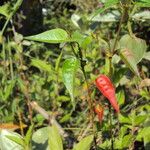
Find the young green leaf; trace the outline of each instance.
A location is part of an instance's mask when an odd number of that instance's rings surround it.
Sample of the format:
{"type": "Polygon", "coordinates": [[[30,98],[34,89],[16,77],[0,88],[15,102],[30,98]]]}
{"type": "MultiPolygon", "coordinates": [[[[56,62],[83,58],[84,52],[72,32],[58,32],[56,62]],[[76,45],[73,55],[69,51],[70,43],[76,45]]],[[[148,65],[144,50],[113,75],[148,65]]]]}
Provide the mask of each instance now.
{"type": "Polygon", "coordinates": [[[37,59],[32,59],[31,61],[31,65],[38,68],[39,69],[47,72],[51,72],[51,65],[47,63],[44,61],[37,59]]]}
{"type": "Polygon", "coordinates": [[[10,13],[9,6],[10,8],[10,3],[7,3],[1,6],[0,7],[0,14],[5,15],[3,16],[8,17],[10,13]]]}
{"type": "Polygon", "coordinates": [[[63,146],[61,137],[56,126],[53,126],[49,127],[49,131],[48,135],[49,133],[49,137],[48,141],[50,150],[63,150],[63,146]]]}
{"type": "Polygon", "coordinates": [[[119,115],[119,122],[122,123],[131,124],[132,122],[130,118],[126,116],[124,116],[120,114],[119,115]]]}
{"type": "Polygon", "coordinates": [[[7,87],[5,88],[4,93],[4,101],[6,101],[9,97],[11,94],[16,82],[16,80],[11,80],[11,81],[7,87]]]}
{"type": "Polygon", "coordinates": [[[24,39],[35,41],[49,43],[60,43],[69,41],[69,37],[66,31],[62,29],[58,28],[56,29],[49,30],[39,34],[31,36],[25,37],[24,39]]]}
{"type": "Polygon", "coordinates": [[[48,139],[49,134],[48,136],[49,131],[49,127],[44,127],[37,130],[37,131],[33,133],[32,138],[33,143],[35,143],[35,147],[37,143],[37,145],[41,144],[41,145],[45,143],[46,143],[46,142],[48,139]]]}
{"type": "Polygon", "coordinates": [[[79,143],[74,146],[73,150],[90,150],[92,142],[93,142],[93,135],[90,135],[82,139],[79,143]]]}
{"type": "Polygon", "coordinates": [[[28,146],[29,148],[30,144],[32,135],[34,125],[31,125],[28,130],[24,139],[25,141],[26,146],[28,146]]]}
{"type": "Polygon", "coordinates": [[[74,88],[75,74],[79,66],[79,64],[78,60],[74,57],[72,58],[66,59],[62,67],[62,71],[63,81],[66,87],[69,92],[73,105],[74,105],[74,88]]]}

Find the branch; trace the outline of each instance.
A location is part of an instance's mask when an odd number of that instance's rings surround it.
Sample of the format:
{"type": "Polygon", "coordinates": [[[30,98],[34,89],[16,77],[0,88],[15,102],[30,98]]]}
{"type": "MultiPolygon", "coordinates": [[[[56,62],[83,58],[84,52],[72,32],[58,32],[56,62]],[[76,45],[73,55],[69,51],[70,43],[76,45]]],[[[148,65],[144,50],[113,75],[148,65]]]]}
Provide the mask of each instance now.
{"type": "Polygon", "coordinates": [[[31,102],[30,103],[30,104],[32,108],[33,109],[37,111],[39,113],[46,119],[48,120],[51,125],[55,125],[58,129],[60,134],[65,138],[66,137],[68,137],[68,135],[63,129],[60,124],[56,121],[55,117],[47,113],[47,111],[45,110],[34,101],[33,101],[31,102]]]}

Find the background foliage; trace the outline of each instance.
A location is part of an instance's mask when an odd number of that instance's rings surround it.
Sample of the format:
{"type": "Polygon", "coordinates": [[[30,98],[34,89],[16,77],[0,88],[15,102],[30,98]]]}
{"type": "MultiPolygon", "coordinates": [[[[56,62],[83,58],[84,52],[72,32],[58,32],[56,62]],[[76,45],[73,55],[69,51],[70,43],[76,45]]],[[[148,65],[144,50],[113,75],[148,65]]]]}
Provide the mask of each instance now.
{"type": "Polygon", "coordinates": [[[0,98],[0,149],[4,150],[15,149],[37,149],[64,150],[70,149],[77,150],[100,149],[143,149],[150,150],[150,107],[149,103],[150,97],[150,69],[149,34],[150,12],[149,10],[150,4],[149,0],[128,0],[124,1],[114,0],[93,0],[89,1],[83,0],[73,0],[69,1],[59,0],[14,0],[10,1],[1,1],[0,12],[0,98]],[[99,74],[104,74],[110,77],[116,89],[116,95],[121,110],[119,114],[116,114],[109,103],[97,89],[94,82],[96,78],[99,74]],[[103,105],[104,111],[104,115],[102,123],[99,122],[93,107],[97,104],[103,105]]]}

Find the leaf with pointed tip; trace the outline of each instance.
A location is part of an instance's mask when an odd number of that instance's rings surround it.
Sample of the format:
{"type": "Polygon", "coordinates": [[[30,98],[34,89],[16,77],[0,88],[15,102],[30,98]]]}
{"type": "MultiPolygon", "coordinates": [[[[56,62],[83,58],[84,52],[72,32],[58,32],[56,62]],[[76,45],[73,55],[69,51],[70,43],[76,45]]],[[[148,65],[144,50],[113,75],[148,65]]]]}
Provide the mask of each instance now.
{"type": "Polygon", "coordinates": [[[24,149],[22,145],[23,145],[23,140],[21,136],[15,132],[10,131],[3,129],[4,130],[0,130],[0,149],[3,150],[8,150],[13,149],[22,150],[24,149]],[[13,141],[11,137],[13,137],[14,140],[13,141]]]}
{"type": "Polygon", "coordinates": [[[121,58],[123,61],[131,70],[133,72],[137,75],[139,76],[138,69],[137,68],[135,59],[132,52],[131,51],[127,49],[122,49],[124,50],[121,50],[120,54],[121,58]]]}
{"type": "Polygon", "coordinates": [[[146,42],[143,40],[139,38],[135,37],[131,37],[131,36],[127,34],[125,35],[121,38],[119,43],[121,47],[121,49],[128,49],[129,53],[132,53],[132,57],[133,57],[136,64],[138,64],[142,59],[143,58],[147,48],[146,42]]]}
{"type": "Polygon", "coordinates": [[[35,41],[49,43],[61,43],[69,41],[69,37],[66,31],[62,29],[58,28],[56,29],[49,30],[39,34],[31,36],[25,37],[24,39],[35,41]]]}
{"type": "Polygon", "coordinates": [[[32,59],[31,61],[31,65],[39,69],[47,72],[51,72],[51,65],[47,63],[44,61],[37,59],[32,59]]]}
{"type": "Polygon", "coordinates": [[[93,135],[90,135],[82,139],[79,143],[74,146],[73,150],[90,150],[92,142],[93,142],[93,135]]]}
{"type": "Polygon", "coordinates": [[[69,92],[73,105],[74,105],[74,86],[75,74],[79,66],[79,61],[74,57],[72,58],[66,59],[63,65],[62,70],[63,81],[66,87],[69,92]]]}
{"type": "Polygon", "coordinates": [[[10,3],[7,3],[1,6],[0,7],[0,14],[4,15],[4,16],[8,17],[10,13],[9,6],[10,8],[10,3]]]}
{"type": "Polygon", "coordinates": [[[63,150],[63,146],[61,137],[56,126],[52,126],[50,127],[49,128],[49,137],[48,141],[50,150],[63,150]]]}

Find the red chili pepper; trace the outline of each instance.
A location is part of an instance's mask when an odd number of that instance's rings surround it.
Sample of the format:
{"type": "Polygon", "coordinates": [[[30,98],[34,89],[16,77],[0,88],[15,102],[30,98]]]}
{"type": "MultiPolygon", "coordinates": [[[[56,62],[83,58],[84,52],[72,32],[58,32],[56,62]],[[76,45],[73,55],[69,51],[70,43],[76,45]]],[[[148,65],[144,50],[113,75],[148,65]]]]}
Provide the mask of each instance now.
{"type": "Polygon", "coordinates": [[[101,92],[110,102],[113,108],[118,112],[120,112],[118,103],[117,102],[115,94],[115,89],[110,79],[105,75],[101,75],[95,80],[97,88],[101,91],[101,92]]]}
{"type": "Polygon", "coordinates": [[[99,122],[102,123],[104,111],[103,107],[99,104],[97,104],[94,109],[96,114],[98,115],[99,122]]]}

